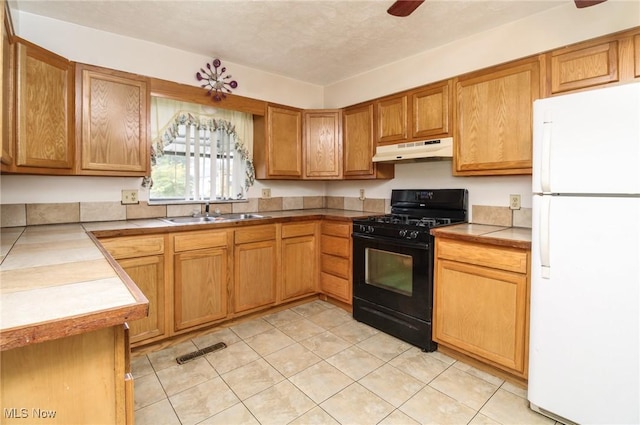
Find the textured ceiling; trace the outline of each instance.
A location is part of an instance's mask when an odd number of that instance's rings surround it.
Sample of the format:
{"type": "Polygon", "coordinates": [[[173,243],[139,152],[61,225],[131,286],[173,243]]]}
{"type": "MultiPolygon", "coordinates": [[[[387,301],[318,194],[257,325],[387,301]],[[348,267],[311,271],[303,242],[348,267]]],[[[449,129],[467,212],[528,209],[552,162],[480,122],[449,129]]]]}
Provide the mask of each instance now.
{"type": "Polygon", "coordinates": [[[479,1],[427,0],[408,18],[391,17],[385,12],[394,0],[353,0],[331,1],[301,0],[294,1],[228,0],[188,1],[122,0],[80,1],[48,0],[18,0],[10,3],[19,10],[193,52],[323,86],[448,43],[572,1],[568,0],[535,1],[523,0],[479,1]]]}

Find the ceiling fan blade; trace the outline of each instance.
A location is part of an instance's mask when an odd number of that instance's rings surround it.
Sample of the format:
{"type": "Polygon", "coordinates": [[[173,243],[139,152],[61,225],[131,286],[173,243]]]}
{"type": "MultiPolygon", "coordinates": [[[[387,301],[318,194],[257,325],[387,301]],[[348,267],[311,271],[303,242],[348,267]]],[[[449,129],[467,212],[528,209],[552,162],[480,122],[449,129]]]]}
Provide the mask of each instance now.
{"type": "Polygon", "coordinates": [[[404,17],[408,16],[419,6],[425,1],[423,0],[397,0],[387,11],[388,14],[399,17],[404,17]]]}
{"type": "Polygon", "coordinates": [[[584,8],[588,7],[605,2],[607,0],[574,0],[575,4],[577,8],[584,8]]]}

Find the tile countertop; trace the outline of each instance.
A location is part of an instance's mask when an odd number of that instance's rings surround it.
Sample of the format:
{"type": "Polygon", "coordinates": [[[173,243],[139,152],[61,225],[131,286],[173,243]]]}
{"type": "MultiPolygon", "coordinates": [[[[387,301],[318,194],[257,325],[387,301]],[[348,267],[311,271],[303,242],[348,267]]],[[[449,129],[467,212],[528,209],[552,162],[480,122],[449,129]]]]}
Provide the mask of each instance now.
{"type": "Polygon", "coordinates": [[[372,214],[360,211],[318,209],[268,212],[258,213],[271,218],[217,223],[178,225],[154,219],[31,226],[0,229],[0,350],[6,350],[31,344],[91,331],[145,317],[148,311],[148,301],[139,289],[120,267],[100,246],[95,237],[127,236],[224,227],[234,227],[311,219],[328,218],[347,221],[372,214]]]}
{"type": "Polygon", "coordinates": [[[0,268],[0,350],[6,350],[122,324],[127,321],[145,317],[148,311],[148,301],[139,289],[113,260],[107,256],[80,224],[65,224],[10,228],[4,228],[0,230],[2,261],[0,268]]]}
{"type": "Polygon", "coordinates": [[[478,224],[466,223],[461,224],[436,228],[431,230],[431,234],[436,237],[443,237],[467,241],[524,249],[531,249],[531,228],[507,227],[478,224]]]}

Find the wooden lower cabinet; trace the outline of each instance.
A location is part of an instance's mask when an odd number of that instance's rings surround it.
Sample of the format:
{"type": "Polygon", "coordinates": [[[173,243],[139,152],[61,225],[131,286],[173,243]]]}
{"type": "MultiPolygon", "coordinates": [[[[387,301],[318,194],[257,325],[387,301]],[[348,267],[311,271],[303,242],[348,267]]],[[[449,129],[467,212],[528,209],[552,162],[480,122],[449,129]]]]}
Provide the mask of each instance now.
{"type": "Polygon", "coordinates": [[[226,318],[228,311],[227,291],[230,260],[229,255],[231,239],[229,231],[215,231],[187,232],[174,235],[174,297],[173,301],[174,317],[174,331],[178,332],[202,325],[206,325],[226,318]]]}
{"type": "Polygon", "coordinates": [[[157,337],[161,337],[165,335],[166,331],[165,320],[165,297],[166,288],[164,276],[164,254],[144,257],[119,260],[119,263],[124,270],[135,283],[149,301],[149,313],[147,317],[129,322],[131,343],[135,343],[157,337]]]}
{"type": "Polygon", "coordinates": [[[227,274],[228,254],[226,248],[214,248],[181,253],[174,256],[174,314],[176,331],[185,329],[223,319],[227,316],[227,274]]]}
{"type": "Polygon", "coordinates": [[[119,325],[94,331],[3,351],[0,356],[2,375],[0,391],[0,410],[3,424],[47,423],[52,424],[133,424],[127,418],[127,403],[133,403],[133,386],[126,381],[128,343],[126,344],[124,327],[119,325]]]}
{"type": "Polygon", "coordinates": [[[217,324],[223,321],[272,307],[282,303],[299,300],[322,293],[347,304],[351,304],[351,221],[310,220],[209,230],[187,231],[139,236],[101,237],[100,242],[149,300],[149,313],[147,317],[130,322],[130,341],[134,348],[217,324]]]}
{"type": "Polygon", "coordinates": [[[301,223],[282,224],[281,258],[281,289],[280,300],[285,301],[312,294],[317,292],[318,272],[318,254],[317,243],[318,239],[316,235],[318,226],[315,222],[305,222],[301,223]]]}
{"type": "Polygon", "coordinates": [[[148,236],[137,236],[102,239],[100,241],[104,248],[116,259],[118,263],[143,293],[149,302],[149,313],[147,317],[129,322],[130,330],[130,341],[134,346],[154,340],[160,339],[168,335],[168,315],[166,304],[168,297],[168,279],[166,275],[165,254],[166,239],[164,235],[152,235],[148,236]]]}
{"type": "Polygon", "coordinates": [[[351,222],[341,222],[324,220],[321,226],[321,232],[320,287],[322,292],[334,298],[350,305],[352,304],[352,263],[351,222]]]}
{"type": "Polygon", "coordinates": [[[525,250],[436,238],[436,251],[434,297],[434,338],[438,343],[522,378],[527,378],[528,360],[528,348],[529,252],[525,250]]]}
{"type": "Polygon", "coordinates": [[[275,225],[254,226],[235,231],[234,264],[233,301],[234,313],[245,312],[276,304],[278,269],[278,244],[276,238],[276,229],[275,225]]]}

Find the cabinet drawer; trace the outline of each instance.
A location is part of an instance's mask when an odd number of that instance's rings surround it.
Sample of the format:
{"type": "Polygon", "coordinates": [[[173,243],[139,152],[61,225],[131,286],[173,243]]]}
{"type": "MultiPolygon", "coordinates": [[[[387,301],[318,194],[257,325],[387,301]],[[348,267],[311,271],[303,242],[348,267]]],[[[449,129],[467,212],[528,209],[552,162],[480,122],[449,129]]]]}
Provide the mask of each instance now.
{"type": "Polygon", "coordinates": [[[303,222],[305,223],[300,223],[282,224],[282,239],[301,236],[311,235],[315,234],[316,225],[313,223],[303,222]]]}
{"type": "Polygon", "coordinates": [[[265,226],[255,226],[249,227],[235,231],[235,244],[241,244],[245,243],[272,240],[276,240],[276,229],[275,225],[267,225],[265,226]]]}
{"type": "Polygon", "coordinates": [[[321,288],[324,293],[334,296],[342,300],[351,304],[350,283],[348,279],[344,279],[325,273],[321,273],[321,288]]]}
{"type": "Polygon", "coordinates": [[[331,222],[324,221],[322,224],[322,235],[331,235],[341,237],[350,237],[352,228],[351,223],[343,223],[331,222]]]}
{"type": "Polygon", "coordinates": [[[227,246],[227,231],[202,231],[200,232],[191,232],[178,234],[174,235],[174,251],[178,252],[223,246],[227,246]]]}
{"type": "Polygon", "coordinates": [[[510,271],[520,273],[526,273],[528,266],[527,262],[529,254],[525,251],[512,248],[502,247],[436,238],[436,254],[438,258],[447,259],[455,261],[510,271]]]}
{"type": "Polygon", "coordinates": [[[337,257],[332,255],[322,254],[321,257],[321,271],[340,277],[347,279],[350,277],[349,260],[345,258],[337,257]]]}
{"type": "Polygon", "coordinates": [[[121,237],[109,239],[100,239],[100,242],[110,255],[116,259],[130,258],[161,254],[164,252],[164,236],[148,236],[146,237],[121,237]]]}
{"type": "Polygon", "coordinates": [[[342,238],[333,236],[321,235],[321,252],[327,254],[339,256],[347,258],[350,256],[350,243],[349,239],[342,238]]]}

